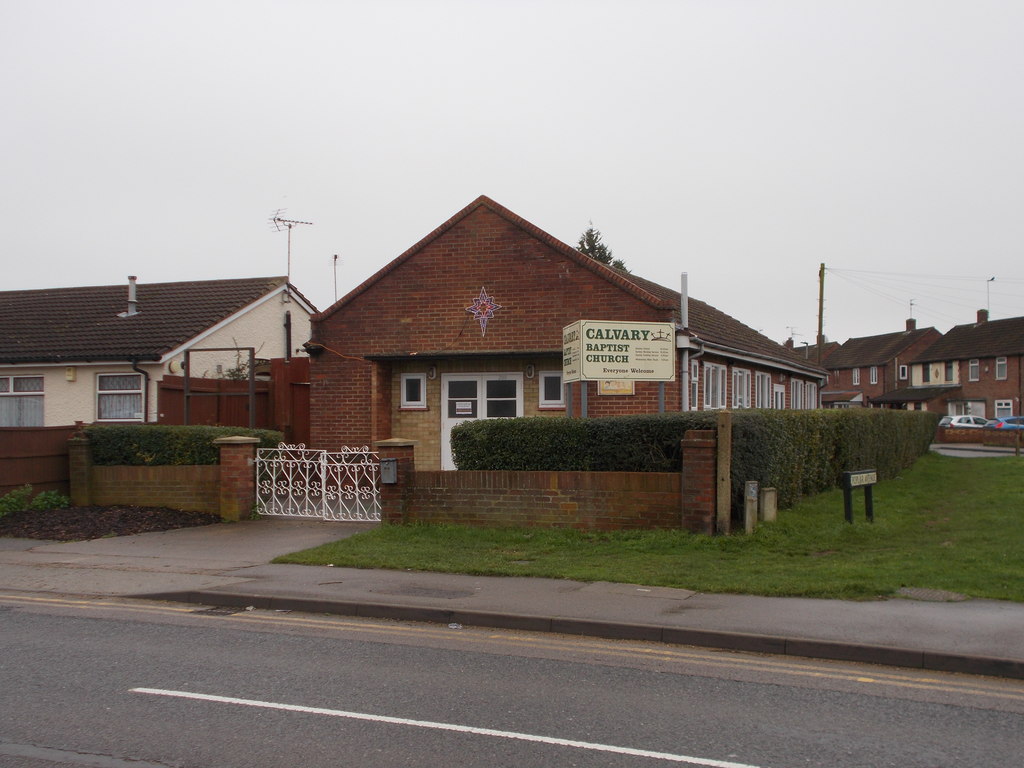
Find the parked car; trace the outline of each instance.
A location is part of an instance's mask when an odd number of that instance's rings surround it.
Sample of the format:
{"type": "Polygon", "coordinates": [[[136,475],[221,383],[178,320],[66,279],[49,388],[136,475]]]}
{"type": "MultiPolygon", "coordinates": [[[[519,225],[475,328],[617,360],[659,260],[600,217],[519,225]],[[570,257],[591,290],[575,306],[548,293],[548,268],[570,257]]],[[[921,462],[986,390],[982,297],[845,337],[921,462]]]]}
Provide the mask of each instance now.
{"type": "Polygon", "coordinates": [[[943,416],[938,425],[941,427],[971,428],[983,428],[988,424],[988,420],[983,417],[970,415],[960,415],[956,416],[943,416]]]}
{"type": "Polygon", "coordinates": [[[986,428],[997,429],[1024,429],[1024,416],[997,418],[990,421],[985,426],[986,428]]]}

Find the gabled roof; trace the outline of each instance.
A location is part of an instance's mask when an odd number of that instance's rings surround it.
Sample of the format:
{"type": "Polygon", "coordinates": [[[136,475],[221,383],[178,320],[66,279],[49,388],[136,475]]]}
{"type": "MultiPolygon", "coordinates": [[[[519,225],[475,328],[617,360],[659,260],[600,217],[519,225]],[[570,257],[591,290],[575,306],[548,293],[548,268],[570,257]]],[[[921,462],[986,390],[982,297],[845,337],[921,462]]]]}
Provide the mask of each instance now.
{"type": "Polygon", "coordinates": [[[948,361],[1024,354],[1024,317],[1018,317],[956,326],[915,358],[912,362],[948,361]]]}
{"type": "MultiPolygon", "coordinates": [[[[127,309],[128,284],[0,292],[0,363],[50,363],[125,360],[156,360],[270,293],[283,289],[287,282],[285,277],[254,278],[164,283],[138,283],[136,287],[137,314],[120,317],[127,309]]],[[[313,307],[292,287],[289,291],[312,311],[313,307]]]]}
{"type": "Polygon", "coordinates": [[[870,366],[878,366],[886,364],[923,337],[935,331],[931,328],[927,328],[872,336],[849,339],[837,349],[829,354],[825,362],[826,367],[833,370],[870,366]]]}
{"type": "MultiPolygon", "coordinates": [[[[488,197],[482,195],[346,295],[330,308],[317,315],[313,321],[322,319],[371,288],[376,283],[481,207],[503,218],[581,267],[594,273],[652,307],[671,312],[678,321],[680,313],[681,293],[643,278],[606,266],[557,239],[488,197]]],[[[816,374],[824,374],[823,370],[793,350],[788,349],[705,302],[689,297],[689,331],[702,343],[711,344],[723,350],[749,354],[767,361],[775,361],[816,374]]]]}
{"type": "Polygon", "coordinates": [[[482,195],[468,205],[347,294],[332,306],[317,315],[314,320],[323,319],[335,310],[371,288],[374,284],[409,260],[431,243],[453,228],[479,208],[485,208],[508,221],[584,268],[595,272],[654,307],[665,309],[672,308],[665,298],[651,295],[632,280],[625,280],[626,274],[606,266],[562,242],[486,196],[482,195]]]}

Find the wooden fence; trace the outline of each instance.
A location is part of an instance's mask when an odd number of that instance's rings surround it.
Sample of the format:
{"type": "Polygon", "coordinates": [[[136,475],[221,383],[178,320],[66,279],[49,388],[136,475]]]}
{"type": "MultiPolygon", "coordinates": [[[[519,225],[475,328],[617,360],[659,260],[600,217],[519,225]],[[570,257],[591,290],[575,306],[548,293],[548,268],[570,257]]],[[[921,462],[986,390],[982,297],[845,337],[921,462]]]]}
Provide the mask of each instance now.
{"type": "Polygon", "coordinates": [[[55,490],[67,495],[69,491],[68,438],[76,430],[74,426],[53,427],[0,427],[0,496],[28,484],[36,491],[55,490]]]}

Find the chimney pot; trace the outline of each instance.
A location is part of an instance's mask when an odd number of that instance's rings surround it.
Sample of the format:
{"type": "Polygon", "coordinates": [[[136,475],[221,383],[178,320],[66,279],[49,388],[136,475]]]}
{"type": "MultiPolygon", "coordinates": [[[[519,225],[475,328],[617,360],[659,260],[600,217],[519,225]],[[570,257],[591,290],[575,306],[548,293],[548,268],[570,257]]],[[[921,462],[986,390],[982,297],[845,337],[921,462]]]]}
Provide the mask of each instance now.
{"type": "Polygon", "coordinates": [[[910,332],[916,330],[916,319],[912,318],[906,319],[906,331],[910,332]]]}
{"type": "Polygon", "coordinates": [[[989,314],[987,309],[979,309],[977,312],[977,323],[981,324],[987,322],[989,318],[989,314]]]}

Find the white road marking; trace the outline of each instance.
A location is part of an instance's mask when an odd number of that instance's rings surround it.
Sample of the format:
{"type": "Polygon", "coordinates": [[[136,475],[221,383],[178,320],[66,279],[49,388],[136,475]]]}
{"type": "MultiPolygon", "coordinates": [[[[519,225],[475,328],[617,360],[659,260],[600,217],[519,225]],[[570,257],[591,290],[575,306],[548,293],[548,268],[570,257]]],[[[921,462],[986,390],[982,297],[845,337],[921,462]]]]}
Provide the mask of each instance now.
{"type": "Polygon", "coordinates": [[[602,752],[650,758],[713,768],[760,768],[754,765],[609,745],[478,727],[386,716],[323,708],[170,690],[145,688],[133,688],[130,692],[261,708],[345,718],[350,719],[463,733],[509,739],[602,752]]]}

